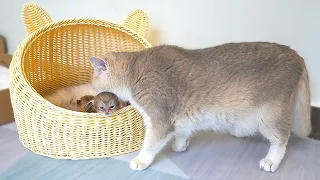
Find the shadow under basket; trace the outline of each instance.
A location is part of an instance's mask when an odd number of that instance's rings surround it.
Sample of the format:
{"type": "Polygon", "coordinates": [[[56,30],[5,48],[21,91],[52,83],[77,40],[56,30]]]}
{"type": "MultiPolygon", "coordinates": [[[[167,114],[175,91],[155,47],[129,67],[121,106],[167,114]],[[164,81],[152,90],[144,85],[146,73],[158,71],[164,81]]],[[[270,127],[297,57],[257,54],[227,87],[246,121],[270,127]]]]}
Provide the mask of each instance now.
{"type": "MultiPolygon", "coordinates": [[[[145,129],[141,115],[131,105],[116,112],[110,117],[95,113],[84,113],[67,110],[54,105],[44,99],[41,94],[53,91],[62,87],[90,82],[93,71],[89,61],[89,57],[95,55],[99,56],[111,51],[138,51],[151,46],[138,31],[123,25],[119,25],[100,20],[86,19],[73,19],[56,22],[52,22],[48,17],[41,19],[41,13],[47,16],[44,10],[33,4],[28,4],[24,8],[36,12],[34,16],[30,18],[26,12],[23,18],[29,35],[19,46],[14,54],[10,67],[11,82],[10,87],[10,93],[15,119],[18,129],[20,139],[24,146],[37,154],[60,159],[84,159],[109,157],[135,151],[141,148],[145,133],[145,129]],[[35,21],[43,23],[42,27],[36,28],[31,24],[35,21]],[[38,18],[37,20],[31,18],[38,18]]],[[[130,20],[134,19],[136,25],[137,18],[129,18],[130,20]]]]}

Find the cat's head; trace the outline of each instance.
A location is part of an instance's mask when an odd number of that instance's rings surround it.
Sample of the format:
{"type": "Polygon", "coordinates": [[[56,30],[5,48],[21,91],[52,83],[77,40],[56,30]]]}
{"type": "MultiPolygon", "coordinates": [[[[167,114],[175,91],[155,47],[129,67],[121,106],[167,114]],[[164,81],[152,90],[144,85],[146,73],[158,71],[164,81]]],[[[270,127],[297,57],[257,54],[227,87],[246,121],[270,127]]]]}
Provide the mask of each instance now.
{"type": "Polygon", "coordinates": [[[111,53],[106,56],[106,57],[102,58],[98,57],[92,57],[91,56],[90,61],[94,69],[94,74],[91,83],[98,93],[105,92],[111,92],[115,94],[123,99],[127,99],[127,97],[125,97],[127,93],[128,92],[125,92],[127,88],[128,82],[127,78],[125,76],[126,74],[124,66],[125,61],[121,59],[117,59],[115,53],[111,53]]]}

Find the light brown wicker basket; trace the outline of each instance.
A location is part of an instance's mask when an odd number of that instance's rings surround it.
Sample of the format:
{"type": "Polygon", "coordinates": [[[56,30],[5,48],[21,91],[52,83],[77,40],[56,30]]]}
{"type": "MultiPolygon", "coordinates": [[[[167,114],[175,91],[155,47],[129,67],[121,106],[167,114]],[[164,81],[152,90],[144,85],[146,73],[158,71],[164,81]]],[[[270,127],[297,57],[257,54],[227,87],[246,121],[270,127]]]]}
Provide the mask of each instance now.
{"type": "Polygon", "coordinates": [[[28,3],[23,6],[23,20],[27,31],[29,35],[18,47],[13,57],[10,67],[11,82],[10,87],[11,99],[13,107],[15,120],[18,127],[19,137],[22,143],[33,152],[46,156],[62,159],[83,159],[107,157],[132,152],[140,148],[143,140],[145,131],[143,121],[140,115],[133,107],[129,106],[118,111],[110,117],[94,113],[81,113],[68,110],[55,106],[44,99],[40,94],[52,91],[62,87],[89,82],[93,71],[88,59],[92,55],[102,55],[110,51],[138,51],[152,46],[144,38],[147,32],[148,24],[148,19],[145,13],[140,10],[134,12],[125,19],[124,25],[116,24],[100,20],[88,19],[71,19],[57,22],[53,22],[46,12],[36,4],[28,3]]]}

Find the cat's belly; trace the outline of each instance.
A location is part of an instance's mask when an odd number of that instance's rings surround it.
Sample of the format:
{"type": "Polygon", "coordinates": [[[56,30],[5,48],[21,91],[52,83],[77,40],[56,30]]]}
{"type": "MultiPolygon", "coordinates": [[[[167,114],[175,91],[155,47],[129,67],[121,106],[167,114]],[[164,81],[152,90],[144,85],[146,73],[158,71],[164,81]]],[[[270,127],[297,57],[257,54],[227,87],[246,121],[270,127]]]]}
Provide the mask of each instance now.
{"type": "Polygon", "coordinates": [[[199,131],[212,131],[229,133],[239,137],[253,135],[257,131],[259,122],[258,121],[259,117],[253,113],[247,116],[242,117],[230,112],[225,111],[223,112],[206,113],[196,117],[190,118],[182,120],[181,123],[176,123],[176,129],[177,133],[182,133],[192,131],[190,132],[199,131]]]}

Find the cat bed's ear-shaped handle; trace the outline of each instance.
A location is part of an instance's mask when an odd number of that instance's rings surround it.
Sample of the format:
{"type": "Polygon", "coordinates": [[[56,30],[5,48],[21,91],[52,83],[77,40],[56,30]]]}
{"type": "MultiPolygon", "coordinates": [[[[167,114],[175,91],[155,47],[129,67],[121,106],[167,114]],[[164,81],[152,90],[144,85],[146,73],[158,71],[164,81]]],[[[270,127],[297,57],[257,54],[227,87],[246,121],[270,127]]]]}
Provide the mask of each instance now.
{"type": "Polygon", "coordinates": [[[47,24],[53,22],[52,20],[46,11],[36,4],[34,3],[25,3],[22,10],[22,19],[26,30],[29,34],[33,32],[47,24]]]}
{"type": "Polygon", "coordinates": [[[148,31],[149,21],[147,14],[144,11],[140,10],[136,10],[126,17],[126,18],[123,22],[123,24],[124,26],[129,28],[138,33],[143,37],[145,37],[148,31]]]}
{"type": "MultiPolygon", "coordinates": [[[[46,11],[35,3],[27,3],[23,5],[22,13],[22,17],[24,25],[26,30],[29,34],[33,32],[47,24],[53,22],[52,20],[46,11]]],[[[129,28],[138,33],[143,37],[145,37],[147,33],[149,24],[148,16],[147,15],[144,11],[140,10],[137,10],[133,12],[128,16],[126,18],[123,22],[124,26],[129,28]]]]}

